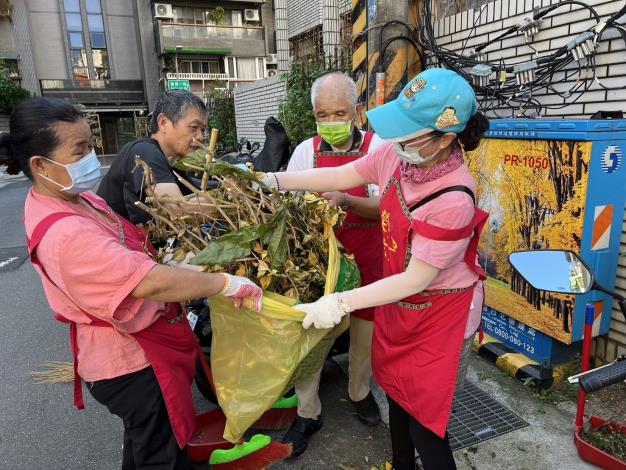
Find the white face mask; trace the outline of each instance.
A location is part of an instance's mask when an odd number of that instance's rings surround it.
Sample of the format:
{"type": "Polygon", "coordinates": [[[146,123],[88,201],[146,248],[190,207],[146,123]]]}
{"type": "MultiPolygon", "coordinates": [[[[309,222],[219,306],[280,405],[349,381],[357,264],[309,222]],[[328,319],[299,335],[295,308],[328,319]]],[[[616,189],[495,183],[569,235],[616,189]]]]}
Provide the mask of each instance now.
{"type": "Polygon", "coordinates": [[[420,165],[432,160],[436,157],[441,150],[440,148],[431,155],[429,156],[425,156],[421,155],[420,151],[432,141],[434,137],[425,140],[423,145],[418,148],[408,147],[400,143],[394,143],[394,148],[396,153],[400,159],[408,163],[416,165],[420,165]]]}
{"type": "Polygon", "coordinates": [[[65,167],[73,183],[66,187],[51,179],[42,174],[40,176],[60,187],[63,192],[75,195],[84,191],[93,190],[99,183],[101,176],[101,166],[94,149],[78,161],[71,164],[61,164],[45,157],[41,157],[48,161],[57,165],[65,167]]]}

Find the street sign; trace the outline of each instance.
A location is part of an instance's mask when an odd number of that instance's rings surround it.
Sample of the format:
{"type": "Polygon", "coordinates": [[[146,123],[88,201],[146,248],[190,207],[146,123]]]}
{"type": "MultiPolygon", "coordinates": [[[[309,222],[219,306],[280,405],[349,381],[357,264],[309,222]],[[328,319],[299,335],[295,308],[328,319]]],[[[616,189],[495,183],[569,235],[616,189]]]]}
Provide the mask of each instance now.
{"type": "Polygon", "coordinates": [[[167,84],[169,90],[181,90],[190,91],[190,84],[189,80],[168,80],[167,84]]]}

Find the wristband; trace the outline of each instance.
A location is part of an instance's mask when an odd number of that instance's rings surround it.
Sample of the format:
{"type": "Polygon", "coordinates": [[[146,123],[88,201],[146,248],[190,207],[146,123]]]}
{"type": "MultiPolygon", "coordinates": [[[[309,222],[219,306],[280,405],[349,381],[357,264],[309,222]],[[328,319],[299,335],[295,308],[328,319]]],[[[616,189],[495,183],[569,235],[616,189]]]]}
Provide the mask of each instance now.
{"type": "Polygon", "coordinates": [[[349,209],[350,201],[350,197],[347,193],[343,193],[344,197],[344,198],[343,202],[340,207],[343,211],[347,212],[349,209]]]}

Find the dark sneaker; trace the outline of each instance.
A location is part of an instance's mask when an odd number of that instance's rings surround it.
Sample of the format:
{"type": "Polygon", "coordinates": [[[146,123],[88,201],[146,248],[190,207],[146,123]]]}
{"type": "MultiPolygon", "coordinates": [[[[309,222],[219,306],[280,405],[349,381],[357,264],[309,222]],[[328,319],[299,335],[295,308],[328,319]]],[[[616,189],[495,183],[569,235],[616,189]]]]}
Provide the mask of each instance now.
{"type": "Polygon", "coordinates": [[[350,400],[354,406],[358,417],[361,421],[367,425],[372,426],[378,425],[381,421],[380,409],[371,392],[361,401],[354,401],[350,400]]]}
{"type": "Polygon", "coordinates": [[[292,443],[292,452],[291,457],[296,457],[302,454],[306,450],[308,443],[310,437],[322,428],[322,421],[321,417],[314,419],[303,418],[299,416],[297,416],[287,433],[283,436],[282,441],[284,443],[292,443]]]}

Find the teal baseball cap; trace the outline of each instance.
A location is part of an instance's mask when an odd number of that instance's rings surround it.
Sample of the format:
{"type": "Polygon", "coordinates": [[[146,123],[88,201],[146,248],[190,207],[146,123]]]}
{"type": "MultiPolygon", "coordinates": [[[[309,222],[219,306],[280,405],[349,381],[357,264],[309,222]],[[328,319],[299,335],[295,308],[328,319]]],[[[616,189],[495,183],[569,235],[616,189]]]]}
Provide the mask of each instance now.
{"type": "Polygon", "coordinates": [[[441,68],[432,68],[424,71],[412,79],[403,89],[395,100],[373,109],[366,113],[368,120],[376,133],[382,139],[394,142],[399,142],[414,138],[432,131],[449,132],[457,133],[464,130],[468,121],[477,111],[478,107],[475,92],[467,81],[454,71],[441,68]]]}

